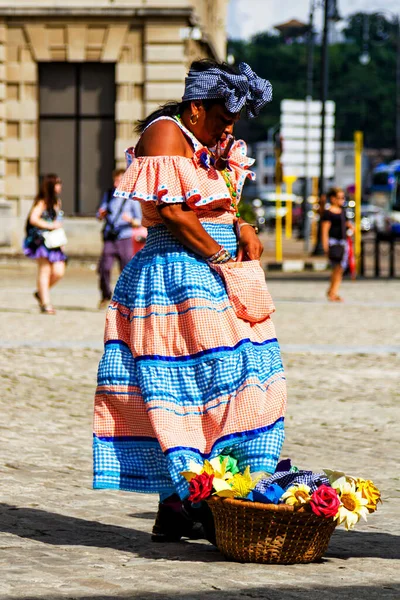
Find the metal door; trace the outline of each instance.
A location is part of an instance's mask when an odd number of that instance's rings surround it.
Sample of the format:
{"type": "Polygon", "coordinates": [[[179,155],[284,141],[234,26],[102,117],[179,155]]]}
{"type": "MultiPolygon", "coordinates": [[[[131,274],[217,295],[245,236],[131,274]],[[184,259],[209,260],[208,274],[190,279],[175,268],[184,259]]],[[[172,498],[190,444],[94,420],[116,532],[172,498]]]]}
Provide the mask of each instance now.
{"type": "Polygon", "coordinates": [[[111,174],[114,167],[115,123],[115,65],[107,63],[65,63],[43,63],[39,64],[40,110],[39,162],[40,174],[55,173],[60,176],[63,182],[63,191],[62,196],[64,212],[68,215],[93,215],[96,211],[102,192],[111,186],[111,174]]]}

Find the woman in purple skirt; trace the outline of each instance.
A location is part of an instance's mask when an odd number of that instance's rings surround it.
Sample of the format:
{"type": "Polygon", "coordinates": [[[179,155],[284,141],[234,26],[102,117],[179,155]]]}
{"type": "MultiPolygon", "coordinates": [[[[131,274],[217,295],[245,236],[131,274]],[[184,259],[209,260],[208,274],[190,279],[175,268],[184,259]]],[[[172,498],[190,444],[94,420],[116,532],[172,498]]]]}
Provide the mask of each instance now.
{"type": "Polygon", "coordinates": [[[50,249],[46,247],[43,233],[62,228],[60,220],[62,216],[60,195],[62,187],[62,182],[56,174],[48,174],[43,179],[39,193],[28,216],[26,228],[26,236],[23,247],[24,253],[28,257],[36,260],[38,265],[37,288],[34,295],[39,304],[42,313],[52,315],[56,312],[50,301],[50,288],[56,284],[64,275],[65,271],[66,256],[61,247],[50,249]]]}

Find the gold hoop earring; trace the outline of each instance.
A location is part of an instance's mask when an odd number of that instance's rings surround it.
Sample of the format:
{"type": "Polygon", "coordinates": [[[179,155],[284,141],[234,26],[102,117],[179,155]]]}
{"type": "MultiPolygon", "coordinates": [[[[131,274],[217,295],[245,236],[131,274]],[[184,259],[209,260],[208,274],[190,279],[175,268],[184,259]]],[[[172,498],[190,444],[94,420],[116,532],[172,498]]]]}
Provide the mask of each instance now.
{"type": "Polygon", "coordinates": [[[196,125],[198,121],[199,117],[199,115],[198,114],[194,115],[192,114],[190,118],[190,122],[192,125],[196,125]]]}

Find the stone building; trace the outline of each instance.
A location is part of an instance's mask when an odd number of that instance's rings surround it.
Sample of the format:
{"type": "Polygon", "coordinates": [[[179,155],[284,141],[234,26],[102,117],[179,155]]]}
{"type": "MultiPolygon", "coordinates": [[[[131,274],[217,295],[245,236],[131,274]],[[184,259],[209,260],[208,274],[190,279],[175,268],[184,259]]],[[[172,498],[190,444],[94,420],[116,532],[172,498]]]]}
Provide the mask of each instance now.
{"type": "Polygon", "coordinates": [[[23,224],[38,188],[39,175],[54,171],[63,179],[63,206],[67,216],[90,216],[94,214],[102,190],[110,186],[110,173],[115,166],[124,166],[124,149],[135,141],[134,123],[165,101],[181,98],[187,66],[193,59],[205,57],[225,58],[225,23],[228,0],[12,0],[0,0],[0,245],[20,244],[23,224]]]}

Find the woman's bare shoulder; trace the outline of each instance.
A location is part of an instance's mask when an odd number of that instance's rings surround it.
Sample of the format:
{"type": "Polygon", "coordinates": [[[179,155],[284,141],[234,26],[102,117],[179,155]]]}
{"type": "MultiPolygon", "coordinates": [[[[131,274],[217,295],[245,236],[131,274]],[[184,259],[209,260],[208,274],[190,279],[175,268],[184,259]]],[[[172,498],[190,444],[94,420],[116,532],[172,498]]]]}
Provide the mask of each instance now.
{"type": "Polygon", "coordinates": [[[44,199],[40,198],[36,200],[33,205],[32,210],[39,211],[44,211],[46,207],[46,203],[44,199]]]}
{"type": "Polygon", "coordinates": [[[187,144],[183,135],[178,125],[171,120],[167,119],[163,119],[151,124],[142,135],[137,145],[135,155],[139,156],[188,156],[187,144]]]}

